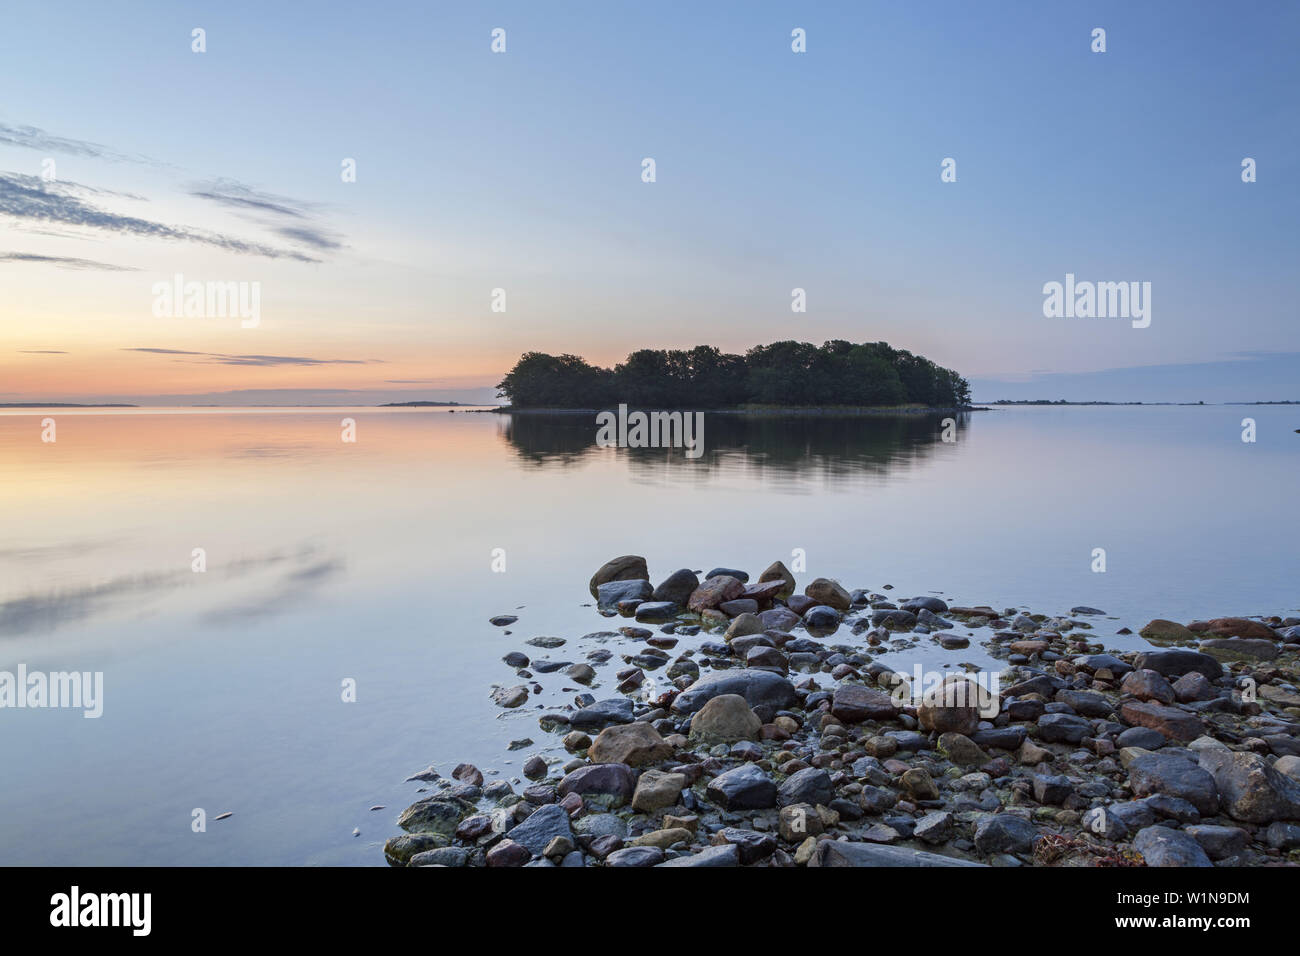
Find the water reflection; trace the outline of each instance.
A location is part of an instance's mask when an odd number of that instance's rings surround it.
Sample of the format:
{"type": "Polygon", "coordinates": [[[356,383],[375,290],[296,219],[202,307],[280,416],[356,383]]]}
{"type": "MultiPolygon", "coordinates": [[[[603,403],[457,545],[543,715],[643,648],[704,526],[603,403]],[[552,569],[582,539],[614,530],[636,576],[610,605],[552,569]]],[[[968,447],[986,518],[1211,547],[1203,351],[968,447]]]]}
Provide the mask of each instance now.
{"type": "MultiPolygon", "coordinates": [[[[958,441],[970,426],[970,414],[905,414],[886,416],[827,415],[758,415],[708,411],[705,415],[704,454],[698,459],[687,459],[682,449],[646,448],[617,448],[617,455],[625,456],[634,477],[696,478],[709,473],[742,471],[752,477],[777,480],[845,480],[884,475],[893,469],[915,464],[954,444],[943,440],[944,420],[955,419],[954,438],[958,441]]],[[[595,416],[587,413],[529,413],[503,416],[497,429],[521,463],[538,466],[574,466],[614,450],[597,447],[595,416]]]]}

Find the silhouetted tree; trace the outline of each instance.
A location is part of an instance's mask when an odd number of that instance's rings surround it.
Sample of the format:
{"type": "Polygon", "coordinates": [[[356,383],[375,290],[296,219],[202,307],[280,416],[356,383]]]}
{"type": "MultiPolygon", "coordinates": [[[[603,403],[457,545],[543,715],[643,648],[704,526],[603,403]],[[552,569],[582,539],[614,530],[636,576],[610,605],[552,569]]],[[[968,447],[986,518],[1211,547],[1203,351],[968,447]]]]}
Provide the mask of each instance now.
{"type": "Polygon", "coordinates": [[[517,407],[604,408],[621,402],[639,408],[718,408],[749,404],[788,406],[883,406],[917,404],[933,407],[952,407],[969,405],[969,383],[956,372],[882,342],[856,344],[843,340],[826,341],[821,347],[790,340],[752,347],[744,356],[724,353],[712,346],[698,346],[689,350],[637,350],[612,370],[595,367],[576,355],[553,356],[537,352],[525,353],[497,387],[501,396],[517,407]]]}

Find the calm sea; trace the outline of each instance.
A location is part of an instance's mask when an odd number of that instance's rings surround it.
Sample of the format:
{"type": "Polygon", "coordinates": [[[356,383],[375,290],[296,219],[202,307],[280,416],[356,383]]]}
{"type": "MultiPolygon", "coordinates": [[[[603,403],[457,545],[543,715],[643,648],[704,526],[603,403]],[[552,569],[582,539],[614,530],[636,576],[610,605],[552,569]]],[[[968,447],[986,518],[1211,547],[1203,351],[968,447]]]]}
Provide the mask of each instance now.
{"type": "MultiPolygon", "coordinates": [[[[103,716],[86,720],[78,710],[0,709],[0,864],[384,864],[380,847],[419,785],[402,780],[431,764],[444,773],[463,760],[513,779],[527,756],[559,746],[537,726],[538,707],[570,701],[576,688],[561,673],[537,676],[546,692],[518,711],[502,712],[487,698],[492,682],[515,683],[500,657],[512,650],[579,661],[594,644],[582,635],[615,626],[592,609],[586,581],[608,557],[644,554],[656,580],[679,568],[740,567],[755,575],[775,559],[807,562],[799,585],[823,574],[855,587],[1060,614],[1081,603],[1106,610],[1096,636],[1122,649],[1142,642],[1113,632],[1160,616],[1182,621],[1229,614],[1298,613],[1300,411],[1297,407],[1021,407],[969,414],[948,443],[937,418],[705,418],[705,455],[692,461],[679,449],[598,449],[594,420],[425,410],[309,409],[0,412],[0,670],[103,672],[103,716]],[[566,637],[567,645],[545,653],[523,643],[539,635],[566,637]],[[520,616],[508,635],[487,620],[505,612],[520,616]],[[1256,419],[1257,442],[1241,441],[1244,417],[1256,419]],[[56,442],[41,441],[44,417],[56,419],[56,442]],[[343,442],[343,418],[355,420],[356,442],[343,442]],[[195,809],[206,811],[206,833],[192,830],[195,809]],[[1105,549],[1105,573],[1094,572],[1095,549],[1105,549]],[[537,743],[508,753],[517,738],[537,743]]],[[[951,652],[924,641],[881,657],[901,669],[990,663],[979,645],[951,652]]],[[[613,696],[612,663],[602,668],[597,697],[613,696]]]]}

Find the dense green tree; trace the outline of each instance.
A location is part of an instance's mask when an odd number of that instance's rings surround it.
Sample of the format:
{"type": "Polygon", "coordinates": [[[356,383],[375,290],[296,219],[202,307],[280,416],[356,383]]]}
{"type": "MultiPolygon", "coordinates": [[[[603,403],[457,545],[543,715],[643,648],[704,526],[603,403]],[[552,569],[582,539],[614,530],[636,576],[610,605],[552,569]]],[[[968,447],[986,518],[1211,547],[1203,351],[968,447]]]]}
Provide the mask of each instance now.
{"type": "Polygon", "coordinates": [[[639,349],[612,370],[592,366],[578,356],[526,352],[498,386],[499,394],[516,407],[607,408],[619,403],[640,408],[721,408],[749,404],[785,406],[882,406],[918,404],[937,408],[969,405],[969,383],[955,371],[940,367],[922,356],[895,349],[882,342],[856,344],[843,340],[826,341],[821,347],[789,340],[753,347],[743,356],[725,353],[709,345],[686,350],[639,349]]]}

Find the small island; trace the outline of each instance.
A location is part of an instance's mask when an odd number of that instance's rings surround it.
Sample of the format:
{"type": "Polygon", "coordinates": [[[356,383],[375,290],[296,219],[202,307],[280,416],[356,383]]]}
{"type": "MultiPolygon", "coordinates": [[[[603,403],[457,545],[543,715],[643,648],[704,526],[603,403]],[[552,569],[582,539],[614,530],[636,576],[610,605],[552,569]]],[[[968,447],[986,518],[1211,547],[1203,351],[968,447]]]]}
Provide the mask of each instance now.
{"type": "Polygon", "coordinates": [[[460,407],[463,403],[456,402],[420,401],[412,401],[408,402],[397,402],[383,403],[378,407],[460,407]]]}
{"type": "Polygon", "coordinates": [[[837,409],[906,411],[970,409],[970,384],[958,373],[908,351],[895,349],[883,342],[857,344],[834,339],[818,347],[805,342],[783,341],[753,347],[743,355],[723,353],[717,347],[701,345],[687,350],[641,349],[611,369],[597,367],[574,354],[525,353],[498,386],[499,396],[509,401],[508,411],[600,409],[619,404],[644,408],[681,408],[727,410],[814,410],[837,409]]]}

